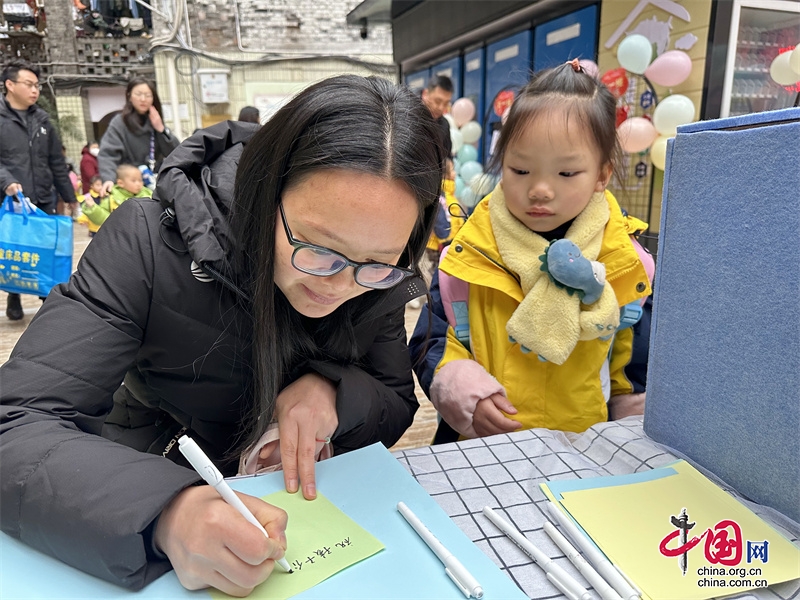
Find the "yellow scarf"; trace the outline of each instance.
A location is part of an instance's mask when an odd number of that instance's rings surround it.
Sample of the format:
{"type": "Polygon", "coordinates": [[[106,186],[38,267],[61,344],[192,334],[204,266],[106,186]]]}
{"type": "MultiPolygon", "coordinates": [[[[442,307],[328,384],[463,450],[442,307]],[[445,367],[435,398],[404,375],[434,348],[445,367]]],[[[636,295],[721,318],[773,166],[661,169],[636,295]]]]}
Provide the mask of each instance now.
{"type": "MultiPolygon", "coordinates": [[[[588,306],[582,304],[577,294],[569,295],[565,289],[558,287],[541,268],[541,256],[550,242],[525,226],[508,211],[501,185],[497,184],[489,201],[490,219],[499,252],[505,264],[519,275],[524,298],[507,323],[506,330],[513,340],[550,362],[560,365],[566,361],[579,340],[591,340],[612,334],[619,325],[619,307],[611,285],[606,284],[599,300],[588,306]]],[[[604,232],[610,213],[604,192],[594,194],[585,208],[574,220],[565,237],[575,243],[588,260],[595,261],[600,251],[604,232]]]]}

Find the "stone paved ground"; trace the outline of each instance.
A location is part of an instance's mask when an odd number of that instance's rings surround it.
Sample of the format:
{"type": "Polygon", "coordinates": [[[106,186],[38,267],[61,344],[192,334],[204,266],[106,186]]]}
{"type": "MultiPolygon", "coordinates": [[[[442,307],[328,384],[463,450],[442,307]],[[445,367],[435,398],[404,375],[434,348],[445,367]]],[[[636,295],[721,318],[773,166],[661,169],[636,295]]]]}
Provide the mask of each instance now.
{"type": "MultiPolygon", "coordinates": [[[[19,321],[9,321],[5,316],[5,293],[0,292],[0,355],[0,363],[5,362],[17,341],[38,309],[41,305],[41,301],[34,296],[22,296],[22,301],[25,317],[19,321]]],[[[417,414],[413,425],[393,449],[405,449],[428,445],[432,439],[436,426],[436,411],[417,385],[417,396],[420,401],[420,408],[417,414]]],[[[76,264],[90,240],[86,228],[76,224],[74,231],[74,263],[76,264]]],[[[406,310],[406,324],[409,336],[416,323],[420,311],[409,306],[406,310]]]]}

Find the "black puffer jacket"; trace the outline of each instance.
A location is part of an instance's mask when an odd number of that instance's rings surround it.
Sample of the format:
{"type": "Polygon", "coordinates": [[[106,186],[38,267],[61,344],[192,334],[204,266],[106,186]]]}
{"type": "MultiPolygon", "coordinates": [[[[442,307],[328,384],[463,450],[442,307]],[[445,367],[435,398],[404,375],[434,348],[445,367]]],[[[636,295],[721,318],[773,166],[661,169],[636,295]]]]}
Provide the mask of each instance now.
{"type": "Polygon", "coordinates": [[[30,198],[32,202],[48,213],[55,213],[56,199],[54,188],[66,202],[76,202],[75,194],[70,181],[65,160],[61,150],[61,141],[46,112],[39,106],[35,104],[27,110],[27,125],[9,104],[3,96],[0,100],[0,201],[5,196],[4,189],[13,182],[22,185],[24,194],[30,198]]]}
{"type": "MultiPolygon", "coordinates": [[[[30,545],[94,575],[131,588],[139,588],[169,569],[169,562],[156,559],[149,544],[154,519],[174,495],[200,478],[179,461],[180,454],[169,442],[184,426],[229,475],[233,467],[220,459],[231,447],[245,410],[242,394],[249,372],[249,324],[230,286],[193,271],[193,263],[213,272],[229,246],[225,218],[241,149],[258,126],[227,122],[197,133],[168,158],[158,182],[159,202],[148,199],[129,199],[113,213],[86,251],[72,280],[56,288],[21,338],[7,363],[0,368],[2,403],[0,407],[1,514],[2,530],[30,545]],[[164,205],[174,209],[174,226],[164,216],[164,205]]],[[[384,296],[385,316],[356,326],[357,343],[362,353],[359,366],[310,360],[296,367],[295,372],[319,371],[338,383],[339,426],[333,440],[337,453],[379,441],[392,445],[410,425],[417,407],[407,349],[403,313],[406,301],[424,292],[419,280],[400,286],[384,296]]]]}

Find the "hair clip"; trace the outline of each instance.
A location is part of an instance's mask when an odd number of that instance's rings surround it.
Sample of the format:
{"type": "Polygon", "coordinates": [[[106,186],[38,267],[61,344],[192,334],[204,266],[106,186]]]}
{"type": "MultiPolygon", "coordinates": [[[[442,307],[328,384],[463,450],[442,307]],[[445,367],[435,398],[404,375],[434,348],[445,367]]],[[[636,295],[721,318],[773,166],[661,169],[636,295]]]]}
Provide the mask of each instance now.
{"type": "Polygon", "coordinates": [[[570,61],[567,61],[567,65],[568,63],[572,67],[575,72],[580,72],[584,71],[580,64],[578,58],[575,58],[570,61]]]}

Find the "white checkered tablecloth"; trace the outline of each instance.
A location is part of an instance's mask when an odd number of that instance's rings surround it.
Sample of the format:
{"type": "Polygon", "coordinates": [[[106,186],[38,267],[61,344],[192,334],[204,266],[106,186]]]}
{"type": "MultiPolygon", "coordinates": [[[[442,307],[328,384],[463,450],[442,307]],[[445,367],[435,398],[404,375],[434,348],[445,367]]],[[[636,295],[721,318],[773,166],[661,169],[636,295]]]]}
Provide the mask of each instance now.
{"type": "MultiPolygon", "coordinates": [[[[539,548],[580,581],[584,581],[561,551],[543,531],[547,501],[538,484],[550,480],[628,474],[660,467],[675,461],[678,457],[644,436],[641,417],[631,417],[620,421],[599,424],[580,434],[536,429],[472,440],[395,452],[396,457],[463,531],[532,599],[548,599],[564,597],[553,587],[539,568],[482,514],[484,506],[492,507],[509,520],[539,548]]],[[[761,590],[733,595],[728,598],[775,600],[800,599],[800,579],[761,590]]],[[[770,509],[744,500],[739,495],[740,500],[796,544],[800,546],[800,532],[796,525],[770,509]]]]}

